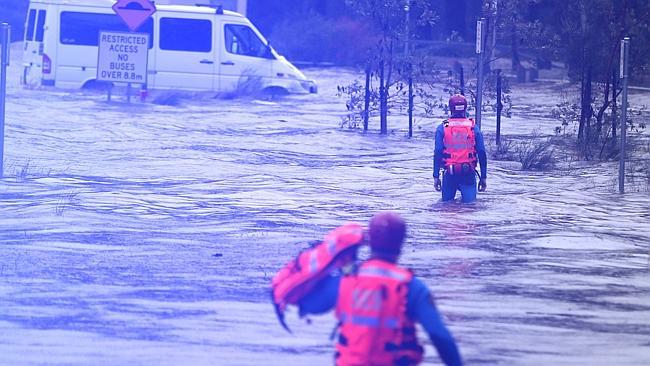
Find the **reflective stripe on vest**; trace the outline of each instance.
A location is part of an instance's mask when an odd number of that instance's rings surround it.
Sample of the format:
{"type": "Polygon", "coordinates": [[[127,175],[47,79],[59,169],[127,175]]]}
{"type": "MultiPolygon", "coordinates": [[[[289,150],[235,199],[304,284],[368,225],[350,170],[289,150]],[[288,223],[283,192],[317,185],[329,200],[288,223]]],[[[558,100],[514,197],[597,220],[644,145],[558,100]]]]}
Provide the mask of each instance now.
{"type": "Polygon", "coordinates": [[[403,274],[390,269],[385,268],[371,267],[363,267],[358,270],[358,275],[362,276],[375,277],[381,277],[393,279],[397,281],[401,281],[402,282],[407,280],[409,278],[403,274]]]}
{"type": "Polygon", "coordinates": [[[399,329],[399,319],[397,318],[391,317],[384,319],[382,324],[379,317],[355,315],[350,316],[349,314],[345,313],[339,313],[339,320],[343,323],[348,323],[375,328],[380,328],[380,327],[392,329],[399,329]]]}

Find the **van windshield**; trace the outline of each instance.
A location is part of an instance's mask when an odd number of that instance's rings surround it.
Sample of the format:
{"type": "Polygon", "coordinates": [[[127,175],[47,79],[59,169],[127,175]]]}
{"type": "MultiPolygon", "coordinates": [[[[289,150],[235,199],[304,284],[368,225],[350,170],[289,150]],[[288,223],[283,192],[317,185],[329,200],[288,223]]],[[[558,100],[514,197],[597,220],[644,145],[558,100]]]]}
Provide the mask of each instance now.
{"type": "MultiPolygon", "coordinates": [[[[60,42],[65,45],[99,46],[98,45],[100,31],[129,32],[128,28],[122,20],[115,14],[86,13],[76,12],[62,12],[60,16],[60,42]]],[[[138,30],[139,33],[149,33],[149,48],[153,47],[153,21],[150,17],[138,30]]]]}

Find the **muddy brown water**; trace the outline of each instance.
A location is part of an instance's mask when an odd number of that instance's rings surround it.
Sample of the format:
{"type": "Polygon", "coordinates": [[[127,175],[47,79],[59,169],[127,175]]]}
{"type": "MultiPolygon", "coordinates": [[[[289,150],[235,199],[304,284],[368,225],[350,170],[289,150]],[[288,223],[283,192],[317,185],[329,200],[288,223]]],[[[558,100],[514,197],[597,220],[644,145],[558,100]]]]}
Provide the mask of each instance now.
{"type": "MultiPolygon", "coordinates": [[[[310,70],[321,86],[319,95],[295,96],[273,101],[242,99],[225,101],[202,97],[184,101],[177,107],[122,102],[106,103],[103,95],[57,90],[26,90],[10,84],[5,149],[5,177],[0,182],[0,365],[330,365],[334,348],[328,336],[334,324],[331,314],[312,318],[311,325],[289,313],[293,336],[279,327],[268,299],[268,285],[275,271],[311,241],[348,219],[364,222],[377,210],[398,210],[409,222],[409,239],[401,260],[427,282],[467,364],[536,365],[650,365],[650,200],[646,193],[616,194],[610,189],[615,163],[544,173],[521,172],[512,162],[490,162],[489,188],[474,205],[442,204],[432,186],[431,168],[433,120],[419,120],[413,140],[405,138],[404,122],[388,137],[341,130],[336,127],[344,105],[334,94],[334,86],[353,77],[347,70],[310,70]]],[[[554,126],[540,115],[535,122],[522,116],[508,122],[511,133],[528,133],[537,125],[554,126]]],[[[434,350],[426,340],[426,365],[440,362],[434,350]]],[[[554,101],[540,90],[537,104],[550,106],[554,101]]]]}

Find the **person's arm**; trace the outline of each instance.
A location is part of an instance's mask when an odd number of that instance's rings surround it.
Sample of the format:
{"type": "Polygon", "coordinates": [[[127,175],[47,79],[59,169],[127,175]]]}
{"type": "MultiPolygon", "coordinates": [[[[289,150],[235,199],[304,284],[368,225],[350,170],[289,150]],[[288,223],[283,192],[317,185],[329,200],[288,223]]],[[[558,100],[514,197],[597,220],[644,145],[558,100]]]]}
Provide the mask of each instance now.
{"type": "Polygon", "coordinates": [[[475,136],[476,150],[480,168],[481,173],[480,177],[483,181],[487,179],[487,155],[484,143],[483,133],[475,125],[475,136]]]}
{"type": "Polygon", "coordinates": [[[435,144],[433,160],[433,177],[439,180],[440,171],[442,167],[442,160],[444,145],[444,128],[442,123],[436,128],[435,139],[435,144]]]}
{"type": "Polygon", "coordinates": [[[444,324],[434,302],[432,295],[429,290],[423,282],[416,277],[409,283],[408,306],[409,315],[421,324],[429,336],[439,355],[442,360],[446,365],[451,366],[462,365],[461,357],[457,346],[453,337],[444,324]]]}
{"type": "Polygon", "coordinates": [[[299,313],[301,316],[309,314],[321,314],[333,309],[336,304],[338,296],[338,292],[341,279],[341,275],[329,275],[316,284],[313,290],[303,297],[298,304],[299,308],[299,313]]]}

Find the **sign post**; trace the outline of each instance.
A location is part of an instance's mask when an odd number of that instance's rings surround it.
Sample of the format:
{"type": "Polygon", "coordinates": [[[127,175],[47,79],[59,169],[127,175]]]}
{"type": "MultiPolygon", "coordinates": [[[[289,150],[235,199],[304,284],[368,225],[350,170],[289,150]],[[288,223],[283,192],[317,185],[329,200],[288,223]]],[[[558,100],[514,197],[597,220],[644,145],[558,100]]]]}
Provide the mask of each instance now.
{"type": "Polygon", "coordinates": [[[629,37],[625,37],[621,42],[620,51],[620,77],[623,81],[622,92],[622,115],[620,124],[621,128],[620,157],[619,155],[619,193],[622,194],[626,191],[624,190],[625,178],[626,143],[627,117],[628,82],[629,74],[628,65],[630,41],[629,37]]]}
{"type": "Polygon", "coordinates": [[[1,49],[0,62],[0,178],[4,177],[3,176],[4,149],[4,135],[5,113],[6,82],[7,67],[9,66],[10,40],[10,26],[6,23],[2,23],[0,26],[0,45],[1,49]]]}
{"type": "Polygon", "coordinates": [[[97,72],[97,81],[127,83],[129,90],[132,83],[146,84],[148,55],[149,34],[145,33],[107,32],[101,31],[99,38],[99,50],[97,72]]]}
{"type": "MultiPolygon", "coordinates": [[[[97,72],[97,80],[102,81],[127,83],[127,103],[131,102],[131,88],[133,83],[146,85],[147,77],[149,34],[142,33],[100,32],[99,52],[97,72]]],[[[134,32],[157,11],[153,2],[149,0],[117,0],[112,9],[122,20],[131,32],[134,32]]],[[[111,97],[111,91],[109,86],[108,97],[109,102],[111,97]]]]}
{"type": "Polygon", "coordinates": [[[481,128],[482,103],[483,85],[483,66],[484,60],[483,61],[484,41],[485,18],[481,18],[481,19],[477,21],[476,48],[476,52],[478,55],[478,70],[477,85],[476,108],[476,123],[480,131],[481,128]]]}

